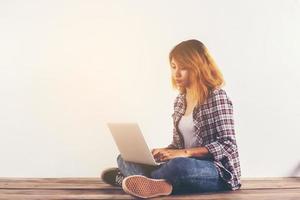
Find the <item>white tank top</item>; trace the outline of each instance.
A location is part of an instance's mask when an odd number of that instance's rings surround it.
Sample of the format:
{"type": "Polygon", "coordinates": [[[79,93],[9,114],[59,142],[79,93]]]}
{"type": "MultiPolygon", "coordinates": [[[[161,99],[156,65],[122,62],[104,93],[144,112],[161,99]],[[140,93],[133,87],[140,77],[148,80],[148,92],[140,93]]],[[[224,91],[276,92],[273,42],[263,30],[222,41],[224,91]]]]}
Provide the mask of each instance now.
{"type": "Polygon", "coordinates": [[[190,148],[195,147],[196,139],[197,139],[194,133],[194,125],[192,112],[190,115],[186,116],[182,116],[179,122],[178,126],[179,130],[182,134],[183,135],[185,148],[190,148]]]}

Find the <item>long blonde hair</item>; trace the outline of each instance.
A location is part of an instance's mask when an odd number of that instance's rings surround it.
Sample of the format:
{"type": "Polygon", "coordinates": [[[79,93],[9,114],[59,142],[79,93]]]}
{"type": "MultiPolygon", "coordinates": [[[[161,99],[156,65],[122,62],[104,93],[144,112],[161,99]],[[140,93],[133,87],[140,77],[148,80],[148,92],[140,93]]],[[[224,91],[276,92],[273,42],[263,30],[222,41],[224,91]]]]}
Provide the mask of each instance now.
{"type": "MultiPolygon", "coordinates": [[[[196,104],[199,105],[203,104],[208,97],[210,92],[217,88],[222,87],[225,83],[223,76],[221,72],[217,66],[214,60],[203,43],[197,40],[193,39],[191,40],[183,41],[177,45],[170,51],[169,55],[169,59],[170,65],[173,58],[179,65],[186,67],[189,71],[189,80],[191,83],[192,98],[198,103],[196,104]]],[[[181,94],[186,92],[185,88],[178,88],[175,81],[172,76],[172,84],[173,88],[179,90],[181,94]]]]}

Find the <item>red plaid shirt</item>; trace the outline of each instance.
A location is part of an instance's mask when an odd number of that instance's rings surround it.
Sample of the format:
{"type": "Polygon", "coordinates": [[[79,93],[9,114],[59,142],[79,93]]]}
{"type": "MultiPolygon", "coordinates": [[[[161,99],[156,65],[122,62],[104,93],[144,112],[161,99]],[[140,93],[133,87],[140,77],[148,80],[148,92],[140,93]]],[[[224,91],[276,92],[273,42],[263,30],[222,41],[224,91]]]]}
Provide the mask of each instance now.
{"type": "MultiPolygon", "coordinates": [[[[194,128],[197,139],[197,146],[202,147],[206,147],[213,156],[213,161],[222,179],[223,179],[228,183],[231,190],[238,190],[241,186],[240,179],[241,173],[238,150],[235,137],[234,121],[233,116],[233,106],[224,89],[216,89],[210,93],[210,94],[206,101],[201,105],[194,108],[193,113],[194,128]]],[[[174,125],[173,132],[173,142],[166,148],[183,149],[184,145],[183,137],[178,128],[178,123],[184,113],[185,113],[186,105],[185,93],[181,93],[176,98],[174,104],[174,112],[172,116],[174,125]]]]}

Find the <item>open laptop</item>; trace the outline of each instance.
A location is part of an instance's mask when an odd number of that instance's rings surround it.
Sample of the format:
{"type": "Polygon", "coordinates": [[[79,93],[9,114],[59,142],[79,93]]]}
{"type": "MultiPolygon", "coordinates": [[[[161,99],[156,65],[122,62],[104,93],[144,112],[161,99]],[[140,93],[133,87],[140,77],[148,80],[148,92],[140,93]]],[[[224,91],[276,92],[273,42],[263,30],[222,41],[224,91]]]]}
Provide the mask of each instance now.
{"type": "Polygon", "coordinates": [[[115,141],[121,155],[124,160],[127,161],[138,163],[151,165],[156,166],[162,164],[163,162],[160,163],[156,162],[147,144],[137,123],[107,123],[107,125],[115,141]]]}

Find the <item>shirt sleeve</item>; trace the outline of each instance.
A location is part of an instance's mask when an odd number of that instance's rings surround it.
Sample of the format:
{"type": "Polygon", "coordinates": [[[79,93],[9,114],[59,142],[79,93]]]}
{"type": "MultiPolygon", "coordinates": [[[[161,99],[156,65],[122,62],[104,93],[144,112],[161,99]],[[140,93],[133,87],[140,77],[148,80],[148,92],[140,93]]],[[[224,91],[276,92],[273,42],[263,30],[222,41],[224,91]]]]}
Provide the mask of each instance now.
{"type": "Polygon", "coordinates": [[[206,145],[205,146],[208,150],[213,156],[214,160],[220,161],[221,160],[225,157],[231,156],[233,152],[235,152],[237,148],[235,136],[234,122],[233,115],[233,106],[231,101],[227,96],[225,92],[220,93],[222,94],[217,94],[214,99],[213,102],[214,106],[213,113],[214,122],[216,133],[216,141],[213,142],[206,145]]]}

